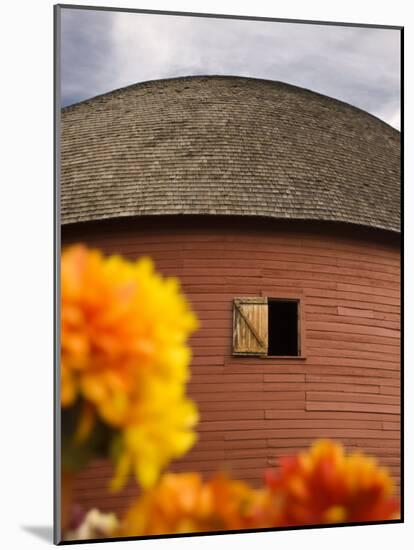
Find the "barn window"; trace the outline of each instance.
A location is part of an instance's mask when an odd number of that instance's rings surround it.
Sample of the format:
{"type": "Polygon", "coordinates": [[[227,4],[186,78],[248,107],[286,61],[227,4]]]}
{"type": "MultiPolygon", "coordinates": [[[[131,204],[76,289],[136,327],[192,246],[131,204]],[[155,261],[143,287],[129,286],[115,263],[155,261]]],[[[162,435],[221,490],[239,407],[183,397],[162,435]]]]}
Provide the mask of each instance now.
{"type": "Polygon", "coordinates": [[[281,356],[285,357],[294,356],[300,356],[300,302],[296,299],[289,299],[259,297],[255,298],[235,298],[233,304],[233,354],[238,355],[281,356]]]}

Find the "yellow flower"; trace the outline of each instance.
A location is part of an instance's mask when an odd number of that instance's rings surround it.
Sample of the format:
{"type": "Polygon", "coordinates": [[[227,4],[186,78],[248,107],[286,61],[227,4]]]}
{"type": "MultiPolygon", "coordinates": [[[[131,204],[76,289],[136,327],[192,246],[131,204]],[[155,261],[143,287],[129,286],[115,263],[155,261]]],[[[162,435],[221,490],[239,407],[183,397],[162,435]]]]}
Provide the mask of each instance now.
{"type": "Polygon", "coordinates": [[[143,488],[148,488],[156,482],[160,471],[166,466],[170,460],[182,456],[192,447],[196,440],[196,435],[193,429],[198,421],[198,414],[194,403],[185,397],[183,384],[176,383],[167,383],[155,378],[147,380],[143,386],[141,396],[135,400],[135,406],[131,412],[130,421],[124,430],[121,443],[121,455],[111,487],[116,490],[123,486],[130,471],[134,471],[143,488]]]}
{"type": "Polygon", "coordinates": [[[178,281],[172,278],[164,279],[155,272],[151,260],[147,257],[132,263],[118,256],[104,257],[98,250],[90,250],[81,244],[63,250],[61,265],[61,403],[64,408],[71,406],[80,398],[93,405],[96,413],[105,423],[121,431],[121,449],[115,486],[119,487],[132,468],[145,487],[155,482],[160,470],[172,459],[187,451],[196,438],[192,430],[197,420],[195,406],[185,398],[185,385],[189,375],[190,350],[186,343],[188,337],[197,327],[197,320],[179,289],[178,281]],[[162,430],[168,430],[167,434],[162,435],[162,430]]]}
{"type": "Polygon", "coordinates": [[[137,536],[199,532],[206,531],[234,530],[252,527],[251,516],[256,502],[260,497],[260,492],[250,488],[245,482],[229,479],[223,475],[217,475],[208,481],[204,482],[198,473],[173,474],[169,473],[164,475],[156,486],[138,499],[127,512],[121,523],[119,536],[137,536]]]}

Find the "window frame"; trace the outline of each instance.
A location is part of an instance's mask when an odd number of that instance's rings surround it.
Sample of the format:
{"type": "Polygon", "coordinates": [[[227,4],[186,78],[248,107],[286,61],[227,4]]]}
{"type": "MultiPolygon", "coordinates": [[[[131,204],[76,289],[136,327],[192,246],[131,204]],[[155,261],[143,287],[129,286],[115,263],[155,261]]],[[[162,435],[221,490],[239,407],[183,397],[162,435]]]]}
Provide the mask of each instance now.
{"type": "Polygon", "coordinates": [[[267,353],[247,352],[234,352],[234,335],[232,343],[232,357],[254,357],[269,360],[302,360],[306,359],[306,344],[305,311],[305,298],[304,294],[299,292],[283,291],[278,290],[276,291],[266,289],[257,294],[243,297],[235,296],[232,301],[232,329],[234,334],[235,324],[235,300],[242,299],[251,300],[257,298],[264,298],[268,301],[296,301],[298,305],[298,355],[290,355],[286,356],[278,355],[268,355],[267,353]]]}

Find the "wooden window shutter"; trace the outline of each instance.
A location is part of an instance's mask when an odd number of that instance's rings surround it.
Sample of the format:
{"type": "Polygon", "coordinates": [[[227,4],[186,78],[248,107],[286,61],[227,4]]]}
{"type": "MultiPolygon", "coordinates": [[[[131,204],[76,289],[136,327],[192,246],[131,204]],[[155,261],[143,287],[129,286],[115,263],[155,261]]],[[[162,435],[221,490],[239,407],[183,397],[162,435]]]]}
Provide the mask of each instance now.
{"type": "Polygon", "coordinates": [[[233,354],[250,355],[262,355],[267,354],[268,348],[268,311],[267,298],[258,297],[252,298],[235,298],[233,302],[233,354]]]}

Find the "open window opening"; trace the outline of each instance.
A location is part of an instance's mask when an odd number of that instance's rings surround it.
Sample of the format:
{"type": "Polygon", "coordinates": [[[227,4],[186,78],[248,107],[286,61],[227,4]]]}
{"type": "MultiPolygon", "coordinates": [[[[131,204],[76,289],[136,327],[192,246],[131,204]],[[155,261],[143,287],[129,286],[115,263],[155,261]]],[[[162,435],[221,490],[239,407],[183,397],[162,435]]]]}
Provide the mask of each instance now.
{"type": "Polygon", "coordinates": [[[245,298],[235,298],[233,302],[233,355],[255,355],[265,357],[300,357],[303,351],[301,343],[300,300],[295,298],[249,297],[245,298]]]}
{"type": "Polygon", "coordinates": [[[286,300],[274,299],[268,298],[268,355],[273,356],[296,356],[300,355],[299,344],[299,328],[298,301],[294,300],[286,300]]]}

